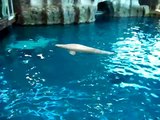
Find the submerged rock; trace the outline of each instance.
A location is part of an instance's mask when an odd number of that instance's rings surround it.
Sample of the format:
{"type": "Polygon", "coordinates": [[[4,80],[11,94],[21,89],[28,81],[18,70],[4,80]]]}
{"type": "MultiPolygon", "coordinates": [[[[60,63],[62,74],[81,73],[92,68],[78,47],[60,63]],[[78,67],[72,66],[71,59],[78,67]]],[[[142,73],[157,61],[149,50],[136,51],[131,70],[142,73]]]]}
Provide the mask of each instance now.
{"type": "Polygon", "coordinates": [[[12,43],[8,45],[6,49],[14,49],[27,50],[31,50],[37,48],[43,48],[47,46],[50,42],[53,43],[51,42],[56,42],[56,40],[52,39],[39,38],[39,39],[35,41],[31,40],[16,41],[15,43],[12,43]]]}

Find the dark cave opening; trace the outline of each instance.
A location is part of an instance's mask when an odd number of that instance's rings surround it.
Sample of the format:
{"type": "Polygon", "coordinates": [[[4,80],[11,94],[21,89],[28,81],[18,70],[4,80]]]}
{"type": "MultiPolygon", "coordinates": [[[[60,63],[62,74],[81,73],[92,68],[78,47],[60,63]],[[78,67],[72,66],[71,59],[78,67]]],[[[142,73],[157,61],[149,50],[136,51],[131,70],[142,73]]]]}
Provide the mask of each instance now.
{"type": "Polygon", "coordinates": [[[113,16],[114,14],[114,12],[113,3],[109,1],[105,1],[103,2],[99,2],[97,7],[97,11],[103,15],[108,16],[113,16]]]}

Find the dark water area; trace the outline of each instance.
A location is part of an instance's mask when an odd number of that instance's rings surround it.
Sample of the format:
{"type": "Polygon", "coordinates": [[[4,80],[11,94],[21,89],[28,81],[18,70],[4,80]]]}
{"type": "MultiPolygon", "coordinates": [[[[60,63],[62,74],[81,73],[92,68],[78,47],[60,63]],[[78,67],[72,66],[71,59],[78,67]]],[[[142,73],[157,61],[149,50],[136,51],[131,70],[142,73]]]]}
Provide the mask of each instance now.
{"type": "Polygon", "coordinates": [[[83,120],[160,120],[160,33],[160,23],[159,19],[145,18],[112,18],[106,21],[102,20],[89,24],[72,25],[34,26],[13,26],[8,36],[0,38],[0,46],[2,46],[0,50],[0,120],[83,120]],[[78,53],[74,56],[70,55],[67,50],[61,49],[54,46],[57,44],[76,43],[104,50],[114,52],[114,55],[102,55],[82,53],[78,53]],[[33,41],[41,43],[36,45],[31,44],[33,41]]]}

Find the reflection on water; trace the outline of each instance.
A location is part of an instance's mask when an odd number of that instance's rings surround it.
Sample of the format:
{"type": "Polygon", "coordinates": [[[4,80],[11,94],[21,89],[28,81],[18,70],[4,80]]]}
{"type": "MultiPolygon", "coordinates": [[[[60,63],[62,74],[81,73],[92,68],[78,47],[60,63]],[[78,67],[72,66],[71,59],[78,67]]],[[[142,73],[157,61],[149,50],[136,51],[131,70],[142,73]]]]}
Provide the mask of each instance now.
{"type": "MultiPolygon", "coordinates": [[[[73,91],[68,89],[64,87],[62,88],[58,88],[57,86],[51,87],[44,87],[40,84],[36,84],[36,86],[28,91],[29,92],[22,93],[15,90],[9,91],[2,91],[4,92],[2,96],[6,98],[10,94],[15,97],[15,98],[16,99],[9,103],[11,104],[6,105],[4,109],[8,112],[8,114],[9,118],[15,117],[25,115],[30,115],[39,117],[40,116],[43,118],[48,119],[52,119],[56,118],[63,119],[61,118],[64,114],[65,115],[69,114],[73,112],[78,114],[80,112],[75,105],[74,105],[69,101],[80,101],[89,99],[87,94],[83,93],[84,92],[73,91]]],[[[3,100],[3,102],[7,102],[9,101],[9,97],[8,99],[3,100]]]]}
{"type": "Polygon", "coordinates": [[[4,60],[2,65],[1,63],[0,74],[0,119],[23,120],[94,120],[137,120],[141,119],[150,120],[156,120],[160,119],[160,67],[160,43],[159,26],[157,20],[153,21],[153,19],[135,20],[127,19],[117,20],[115,20],[108,22],[76,26],[69,26],[63,27],[57,26],[53,30],[53,26],[49,27],[39,27],[37,32],[34,30],[38,28],[25,28],[21,36],[19,33],[21,29],[19,28],[15,29],[14,34],[7,38],[11,43],[13,39],[19,41],[19,39],[31,39],[33,40],[38,37],[44,40],[51,40],[51,38],[56,38],[58,43],[66,43],[73,42],[77,39],[79,43],[110,51],[114,51],[116,53],[111,56],[99,55],[92,55],[79,53],[75,56],[69,55],[67,51],[55,48],[54,46],[55,42],[47,44],[45,48],[27,49],[21,49],[12,47],[1,54],[0,61],[4,60]],[[7,60],[9,58],[13,61],[7,60]]]}
{"type": "Polygon", "coordinates": [[[116,51],[116,55],[113,57],[111,62],[114,63],[109,65],[111,69],[110,68],[111,72],[116,72],[120,74],[127,75],[132,75],[136,73],[137,74],[140,76],[147,78],[158,79],[159,81],[160,75],[160,69],[159,71],[160,63],[160,56],[159,54],[160,50],[160,46],[159,41],[160,43],[159,37],[160,37],[158,32],[154,37],[152,34],[150,34],[146,33],[137,26],[131,27],[132,28],[128,28],[127,32],[123,33],[126,34],[131,34],[132,36],[130,37],[118,38],[118,42],[114,43],[113,46],[114,51],[116,51]],[[155,37],[156,35],[156,39],[155,37]]]}

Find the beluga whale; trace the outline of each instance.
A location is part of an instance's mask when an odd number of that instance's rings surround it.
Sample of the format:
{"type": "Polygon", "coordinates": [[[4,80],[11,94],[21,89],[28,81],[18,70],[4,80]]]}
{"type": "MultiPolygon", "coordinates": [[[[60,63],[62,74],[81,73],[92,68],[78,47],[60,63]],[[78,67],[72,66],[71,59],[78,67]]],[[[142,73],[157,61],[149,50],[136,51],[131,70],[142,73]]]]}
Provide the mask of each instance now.
{"type": "Polygon", "coordinates": [[[114,54],[114,52],[110,52],[108,51],[102,50],[87,46],[79,44],[71,43],[73,44],[55,44],[56,47],[62,48],[68,50],[71,55],[76,55],[77,52],[85,53],[98,54],[103,54],[110,55],[114,54]]]}

